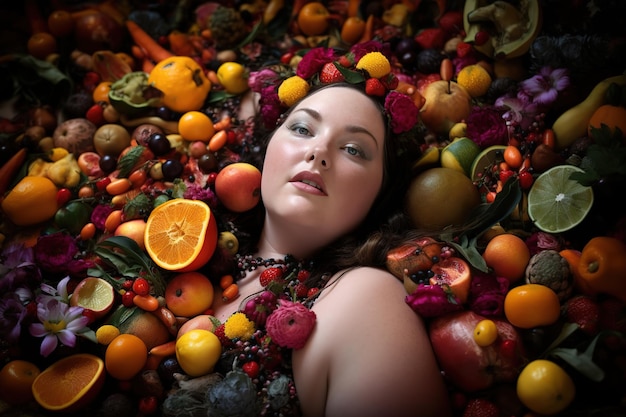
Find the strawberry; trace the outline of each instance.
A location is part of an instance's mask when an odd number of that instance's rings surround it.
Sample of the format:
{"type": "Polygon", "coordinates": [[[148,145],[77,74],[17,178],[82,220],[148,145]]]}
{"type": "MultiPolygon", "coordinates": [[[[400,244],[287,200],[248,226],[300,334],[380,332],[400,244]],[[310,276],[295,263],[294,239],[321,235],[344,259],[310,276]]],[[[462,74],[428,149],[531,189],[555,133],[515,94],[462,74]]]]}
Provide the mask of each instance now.
{"type": "Polygon", "coordinates": [[[445,30],[441,28],[427,28],[422,30],[416,35],[415,35],[414,39],[421,48],[422,49],[435,49],[442,50],[444,45],[447,39],[447,35],[445,30]]]}
{"type": "Polygon", "coordinates": [[[302,298],[306,297],[308,293],[309,288],[303,283],[298,283],[295,287],[295,293],[297,297],[302,298]]]}
{"type": "Polygon", "coordinates": [[[568,300],[565,305],[565,313],[566,319],[570,322],[578,324],[583,332],[592,335],[598,333],[599,313],[599,306],[591,297],[584,295],[577,295],[568,300]]]}
{"type": "Polygon", "coordinates": [[[299,282],[305,282],[310,276],[310,272],[306,270],[300,270],[299,272],[298,270],[297,278],[299,282]]]}
{"type": "Polygon", "coordinates": [[[500,410],[494,403],[489,400],[481,398],[474,398],[469,400],[467,405],[464,410],[463,417],[500,417],[500,410]]]}
{"type": "Polygon", "coordinates": [[[374,78],[370,78],[366,80],[366,92],[368,95],[379,96],[384,96],[386,92],[386,90],[383,84],[379,79],[374,78]]]}
{"type": "Polygon", "coordinates": [[[328,63],[324,64],[320,73],[319,77],[321,82],[326,84],[344,81],[345,79],[342,73],[338,70],[336,66],[332,61],[328,63]]]}
{"type": "Polygon", "coordinates": [[[463,42],[459,42],[457,45],[456,51],[458,58],[462,58],[468,55],[473,52],[473,46],[469,43],[463,42]]]}
{"type": "Polygon", "coordinates": [[[282,278],[283,274],[283,269],[279,267],[271,267],[263,271],[260,276],[260,282],[263,287],[267,287],[270,283],[274,281],[278,281],[282,278]]]}

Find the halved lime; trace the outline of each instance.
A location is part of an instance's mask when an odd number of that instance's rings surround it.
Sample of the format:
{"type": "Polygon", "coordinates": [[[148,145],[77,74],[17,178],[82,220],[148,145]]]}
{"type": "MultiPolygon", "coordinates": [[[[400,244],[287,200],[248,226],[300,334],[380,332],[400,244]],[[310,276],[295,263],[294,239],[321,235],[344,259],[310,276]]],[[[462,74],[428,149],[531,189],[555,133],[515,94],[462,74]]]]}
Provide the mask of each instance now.
{"type": "Polygon", "coordinates": [[[473,181],[477,181],[479,178],[479,174],[485,173],[485,169],[489,169],[495,162],[499,162],[503,161],[503,152],[506,146],[502,145],[493,145],[483,150],[477,155],[472,164],[471,169],[471,177],[470,177],[473,181]]]}
{"type": "Polygon", "coordinates": [[[574,180],[570,179],[570,175],[575,172],[582,172],[583,170],[577,167],[569,165],[558,165],[541,174],[534,182],[528,194],[528,214],[536,227],[545,232],[557,233],[566,231],[581,223],[592,207],[594,199],[592,187],[584,186],[574,180]]]}

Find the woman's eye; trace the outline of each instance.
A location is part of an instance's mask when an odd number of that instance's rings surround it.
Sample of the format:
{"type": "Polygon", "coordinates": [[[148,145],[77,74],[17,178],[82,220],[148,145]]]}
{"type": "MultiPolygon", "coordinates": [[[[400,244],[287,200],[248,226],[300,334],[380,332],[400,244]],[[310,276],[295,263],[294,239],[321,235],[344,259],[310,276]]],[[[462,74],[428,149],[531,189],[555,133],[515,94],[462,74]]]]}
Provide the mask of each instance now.
{"type": "Polygon", "coordinates": [[[365,157],[364,156],[364,152],[359,149],[359,148],[352,146],[346,146],[345,149],[347,153],[353,156],[365,157]]]}
{"type": "Polygon", "coordinates": [[[309,129],[302,125],[295,125],[290,129],[294,132],[299,135],[310,136],[310,132],[309,129]]]}

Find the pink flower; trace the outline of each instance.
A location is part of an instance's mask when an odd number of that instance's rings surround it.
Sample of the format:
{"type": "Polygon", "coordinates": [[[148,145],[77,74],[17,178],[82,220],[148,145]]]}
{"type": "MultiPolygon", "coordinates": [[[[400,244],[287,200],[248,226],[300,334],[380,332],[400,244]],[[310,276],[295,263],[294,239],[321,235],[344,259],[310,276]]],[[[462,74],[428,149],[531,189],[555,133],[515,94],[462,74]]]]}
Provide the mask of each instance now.
{"type": "Polygon", "coordinates": [[[316,317],[315,313],[307,308],[302,304],[284,300],[280,300],[280,305],[267,319],[266,325],[267,333],[279,346],[296,349],[302,348],[305,344],[316,322],[316,317]]]}
{"type": "Polygon", "coordinates": [[[452,312],[462,310],[463,306],[458,299],[444,290],[442,286],[436,285],[430,285],[420,284],[411,294],[406,297],[405,302],[417,313],[424,318],[437,317],[452,312]]]}
{"type": "Polygon", "coordinates": [[[508,279],[490,274],[475,272],[472,278],[468,302],[470,309],[478,314],[489,317],[502,316],[504,313],[504,299],[509,287],[509,283],[508,279]]]}
{"type": "Polygon", "coordinates": [[[404,94],[392,90],[387,96],[385,100],[385,109],[389,116],[393,133],[397,134],[405,132],[411,129],[417,123],[419,112],[419,110],[411,98],[404,94]]]}
{"type": "Polygon", "coordinates": [[[561,249],[562,243],[557,237],[551,234],[544,232],[538,232],[534,233],[526,239],[526,243],[529,248],[531,255],[533,255],[544,250],[554,250],[558,251],[561,249]]]}
{"type": "Polygon", "coordinates": [[[315,74],[320,72],[325,63],[331,62],[337,58],[336,54],[332,48],[318,47],[312,49],[304,55],[302,59],[298,64],[296,71],[296,75],[297,75],[306,80],[307,80],[315,74]]]}
{"type": "Polygon", "coordinates": [[[474,106],[466,120],[467,128],[466,135],[482,148],[485,148],[494,145],[502,145],[507,143],[508,135],[506,123],[502,115],[501,111],[492,106],[474,106]]]}

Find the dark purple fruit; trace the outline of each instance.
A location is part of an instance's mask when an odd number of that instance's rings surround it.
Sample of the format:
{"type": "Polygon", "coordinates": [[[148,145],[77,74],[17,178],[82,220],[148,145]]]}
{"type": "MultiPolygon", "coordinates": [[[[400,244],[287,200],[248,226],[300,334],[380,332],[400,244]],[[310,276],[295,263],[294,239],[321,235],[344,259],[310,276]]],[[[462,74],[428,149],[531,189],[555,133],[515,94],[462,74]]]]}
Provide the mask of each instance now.
{"type": "Polygon", "coordinates": [[[183,164],[179,161],[175,159],[169,159],[162,163],[162,171],[164,178],[164,180],[168,181],[172,181],[180,176],[183,172],[184,168],[183,164]]]}
{"type": "Polygon", "coordinates": [[[208,153],[201,156],[198,161],[198,165],[202,172],[206,174],[217,171],[218,165],[218,160],[213,153],[208,153]]]}
{"type": "Polygon", "coordinates": [[[157,156],[161,156],[167,154],[171,151],[171,143],[167,138],[165,134],[159,133],[154,133],[149,136],[148,141],[148,146],[151,151],[157,156]]]}
{"type": "Polygon", "coordinates": [[[102,171],[106,174],[109,174],[114,171],[117,167],[117,158],[111,155],[105,155],[100,158],[99,162],[99,166],[102,171]]]}

